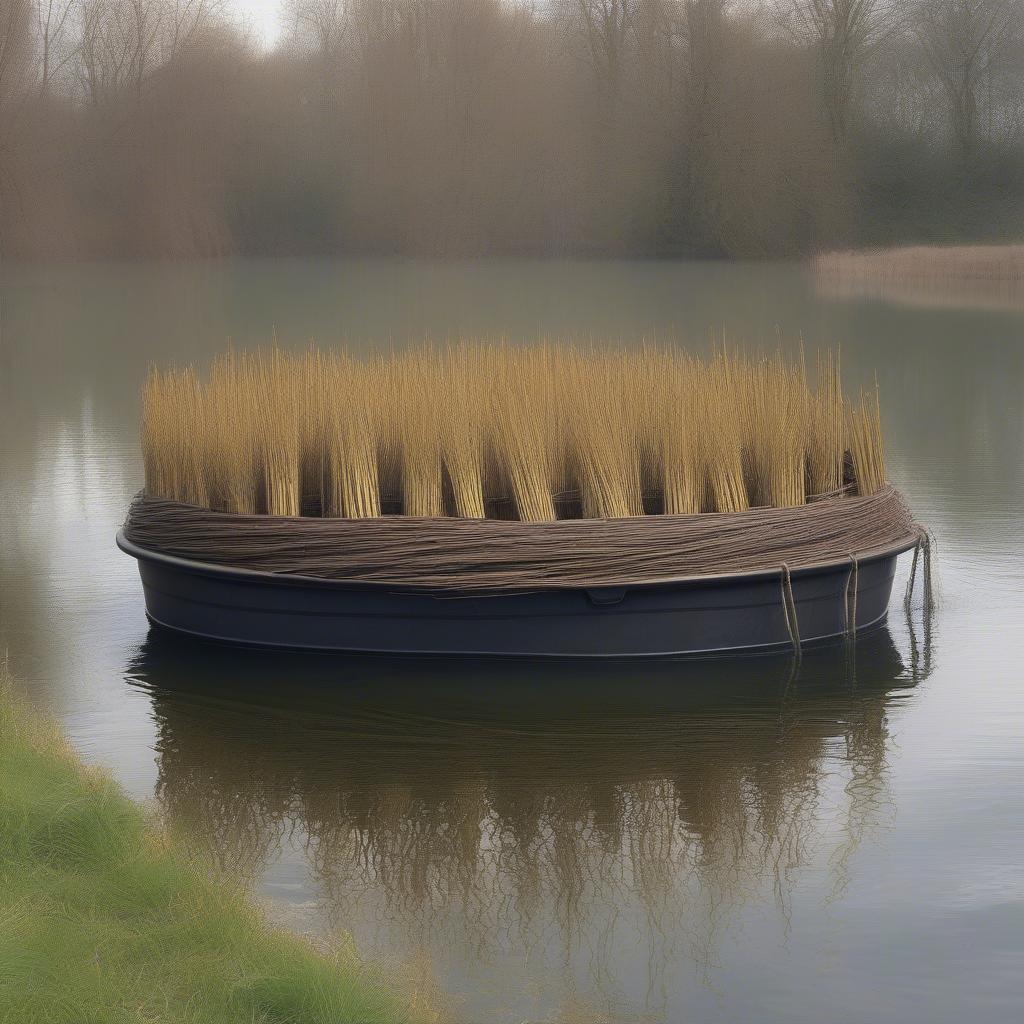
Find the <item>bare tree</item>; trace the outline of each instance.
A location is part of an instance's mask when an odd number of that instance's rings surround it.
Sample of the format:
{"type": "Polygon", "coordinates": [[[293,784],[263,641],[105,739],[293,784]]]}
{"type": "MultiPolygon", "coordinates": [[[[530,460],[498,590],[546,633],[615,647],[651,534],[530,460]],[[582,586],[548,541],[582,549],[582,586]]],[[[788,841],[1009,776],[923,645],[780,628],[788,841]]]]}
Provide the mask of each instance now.
{"type": "Polygon", "coordinates": [[[44,95],[48,93],[54,80],[59,78],[65,70],[73,64],[78,54],[78,42],[73,35],[80,12],[81,0],[37,0],[35,6],[36,34],[39,68],[39,92],[44,95]]]}
{"type": "Polygon", "coordinates": [[[868,51],[895,25],[899,8],[896,0],[774,0],[774,8],[780,22],[799,41],[812,46],[817,50],[821,65],[823,100],[833,138],[837,145],[845,145],[848,130],[856,77],[868,51]]]}
{"type": "Polygon", "coordinates": [[[0,103],[10,100],[20,85],[31,59],[31,0],[0,0],[0,103]]]}
{"type": "Polygon", "coordinates": [[[172,0],[163,0],[160,19],[161,31],[158,37],[161,51],[161,60],[165,62],[172,60],[193,44],[198,37],[219,23],[223,16],[225,8],[225,0],[172,0]]]}
{"type": "Polygon", "coordinates": [[[123,93],[140,90],[147,73],[156,57],[157,36],[164,13],[156,0],[85,0],[82,17],[81,78],[88,99],[96,107],[123,93]]]}
{"type": "Polygon", "coordinates": [[[638,18],[640,0],[559,0],[556,9],[557,15],[582,44],[587,61],[594,76],[599,92],[608,103],[614,106],[621,97],[622,82],[633,41],[634,28],[638,18]]]}
{"type": "Polygon", "coordinates": [[[274,52],[257,52],[231,24],[222,0],[0,0],[0,206],[0,251],[90,253],[362,252],[468,254],[485,252],[795,254],[816,246],[862,242],[897,208],[926,225],[940,201],[971,203],[962,223],[989,229],[981,217],[1019,200],[1024,132],[1024,0],[285,0],[289,28],[274,52]],[[990,155],[984,174],[957,175],[959,160],[990,155]]]}
{"type": "Polygon", "coordinates": [[[33,70],[32,9],[32,0],[0,0],[0,156],[3,152],[4,140],[10,141],[13,134],[16,117],[24,104],[33,70]]]}
{"type": "Polygon", "coordinates": [[[28,82],[31,71],[32,46],[31,33],[31,0],[0,0],[0,228],[8,213],[8,209],[17,194],[17,180],[12,168],[19,154],[24,108],[28,82]]]}
{"type": "Polygon", "coordinates": [[[714,165],[716,156],[713,136],[722,126],[722,93],[724,76],[728,75],[726,47],[726,17],[730,0],[684,0],[680,12],[679,34],[682,44],[684,95],[683,101],[685,149],[685,185],[694,219],[699,223],[702,235],[709,236],[715,233],[713,225],[718,217],[718,190],[714,165]]]}
{"type": "Polygon", "coordinates": [[[967,161],[975,154],[982,132],[983,112],[988,114],[990,127],[997,105],[995,84],[1002,73],[1007,72],[1014,79],[1019,96],[1022,74],[1019,62],[1022,55],[1020,45],[1024,24],[1024,4],[1019,0],[928,0],[916,4],[914,27],[929,64],[941,85],[947,104],[952,134],[961,156],[967,161]],[[1015,54],[1014,66],[1007,66],[1006,57],[1015,54]]]}
{"type": "Polygon", "coordinates": [[[339,57],[347,36],[350,23],[349,3],[344,0],[287,0],[284,15],[288,24],[288,34],[289,42],[313,53],[324,63],[332,62],[339,57]]]}
{"type": "Polygon", "coordinates": [[[685,0],[682,9],[683,17],[682,36],[685,44],[687,130],[691,144],[704,144],[715,117],[719,90],[725,61],[726,21],[730,0],[685,0]]]}
{"type": "Polygon", "coordinates": [[[79,57],[79,73],[84,93],[92,105],[99,106],[120,95],[140,93],[148,76],[156,69],[175,60],[200,36],[219,22],[224,10],[224,0],[81,0],[82,6],[79,57]]]}

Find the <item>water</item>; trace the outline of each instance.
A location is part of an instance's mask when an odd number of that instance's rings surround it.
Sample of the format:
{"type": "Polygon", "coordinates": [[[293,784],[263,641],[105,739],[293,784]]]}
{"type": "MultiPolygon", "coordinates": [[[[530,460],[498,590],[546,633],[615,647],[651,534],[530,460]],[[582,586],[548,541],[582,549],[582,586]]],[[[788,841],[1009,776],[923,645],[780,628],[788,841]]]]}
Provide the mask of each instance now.
{"type": "Polygon", "coordinates": [[[252,877],[280,921],[334,943],[350,933],[361,952],[428,991],[454,1021],[1003,1022],[1017,1016],[1024,991],[1024,696],[1019,684],[1024,618],[1024,309],[1012,302],[818,294],[799,267],[656,263],[503,263],[471,264],[262,262],[232,264],[35,266],[0,271],[0,643],[33,699],[60,715],[79,751],[207,841],[221,862],[252,877]],[[556,667],[257,655],[178,643],[148,632],[135,565],[113,547],[113,535],[142,479],[137,443],[138,388],[149,362],[201,360],[225,345],[265,343],[275,334],[281,343],[401,344],[425,336],[688,338],[698,347],[719,336],[753,345],[840,343],[848,385],[880,379],[892,477],[937,537],[940,604],[930,623],[894,602],[889,628],[860,642],[853,660],[840,648],[808,655],[796,675],[787,657],[616,667],[556,667]]]}

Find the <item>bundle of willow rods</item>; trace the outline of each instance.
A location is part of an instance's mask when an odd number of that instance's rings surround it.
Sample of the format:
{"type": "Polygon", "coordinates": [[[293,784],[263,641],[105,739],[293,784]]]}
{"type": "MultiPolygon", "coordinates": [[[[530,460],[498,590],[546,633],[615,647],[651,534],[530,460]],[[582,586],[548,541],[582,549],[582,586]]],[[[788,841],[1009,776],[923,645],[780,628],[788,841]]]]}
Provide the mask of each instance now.
{"type": "Polygon", "coordinates": [[[731,513],[754,507],[797,507],[818,496],[843,493],[871,495],[886,483],[877,392],[850,404],[844,398],[835,357],[820,357],[813,387],[801,360],[790,362],[781,355],[754,359],[723,351],[706,362],[671,349],[606,350],[544,345],[519,349],[496,345],[462,344],[443,349],[427,347],[360,360],[346,354],[229,353],[216,359],[206,381],[192,368],[151,371],[144,393],[143,440],[147,495],[234,514],[359,519],[397,513],[415,517],[503,518],[538,523],[569,517],[608,519],[664,514],[731,513]]]}
{"type": "Polygon", "coordinates": [[[274,573],[435,589],[529,590],[563,586],[612,586],[659,582],[697,576],[804,566],[845,559],[904,540],[917,533],[911,512],[897,491],[888,486],[870,495],[829,498],[790,509],[760,508],[738,513],[645,516],[613,520],[569,519],[544,523],[394,516],[363,520],[251,516],[222,513],[141,495],[132,506],[125,527],[126,538],[142,547],[196,561],[274,573]]]}
{"type": "Polygon", "coordinates": [[[360,361],[346,354],[231,353],[216,360],[205,382],[192,368],[151,372],[144,395],[143,438],[147,488],[131,507],[124,534],[141,547],[196,561],[287,575],[381,584],[498,592],[564,586],[624,585],[835,561],[914,536],[911,512],[886,481],[877,392],[847,403],[834,356],[819,357],[813,388],[802,362],[721,352],[705,362],[670,349],[604,350],[542,345],[531,348],[462,344],[444,349],[426,347],[360,361]]]}

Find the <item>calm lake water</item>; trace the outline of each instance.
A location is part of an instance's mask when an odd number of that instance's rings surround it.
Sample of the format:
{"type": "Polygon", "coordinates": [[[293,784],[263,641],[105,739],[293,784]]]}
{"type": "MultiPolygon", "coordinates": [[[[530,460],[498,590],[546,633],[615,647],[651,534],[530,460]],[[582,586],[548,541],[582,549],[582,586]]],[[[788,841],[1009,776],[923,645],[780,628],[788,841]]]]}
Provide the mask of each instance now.
{"type": "Polygon", "coordinates": [[[799,267],[661,263],[490,263],[261,262],[225,264],[44,266],[0,269],[0,644],[34,700],[59,714],[80,751],[208,842],[221,862],[252,877],[281,921],[331,941],[345,941],[431,992],[456,1022],[1003,1022],[1020,1017],[1024,985],[1024,305],[954,296],[823,296],[799,267]],[[879,376],[892,477],[937,538],[938,607],[929,622],[894,598],[889,626],[856,646],[811,653],[795,674],[788,657],[587,667],[261,655],[178,642],[148,630],[135,563],[114,548],[114,534],[143,478],[137,443],[138,391],[148,363],[201,360],[225,346],[267,343],[275,334],[281,344],[399,345],[426,336],[673,338],[700,348],[719,337],[753,346],[840,344],[848,388],[879,376]]]}

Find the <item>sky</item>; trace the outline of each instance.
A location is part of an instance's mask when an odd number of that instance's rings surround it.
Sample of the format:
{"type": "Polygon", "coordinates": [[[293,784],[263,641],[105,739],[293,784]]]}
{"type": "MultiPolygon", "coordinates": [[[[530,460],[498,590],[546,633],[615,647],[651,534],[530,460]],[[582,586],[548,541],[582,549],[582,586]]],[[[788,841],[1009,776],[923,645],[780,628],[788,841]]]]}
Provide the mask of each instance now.
{"type": "Polygon", "coordinates": [[[252,27],[267,47],[272,47],[277,40],[280,31],[279,17],[281,5],[281,0],[228,0],[229,7],[233,10],[252,27]]]}

